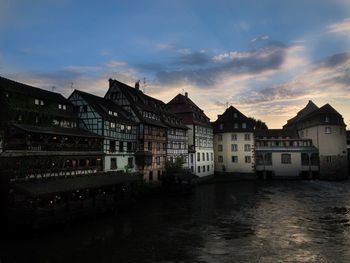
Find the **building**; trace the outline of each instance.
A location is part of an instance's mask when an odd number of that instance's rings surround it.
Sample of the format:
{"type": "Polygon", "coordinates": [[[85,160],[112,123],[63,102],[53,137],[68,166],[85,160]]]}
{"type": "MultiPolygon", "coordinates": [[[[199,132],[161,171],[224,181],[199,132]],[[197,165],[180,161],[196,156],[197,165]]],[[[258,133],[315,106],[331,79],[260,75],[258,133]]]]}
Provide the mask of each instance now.
{"type": "Polygon", "coordinates": [[[292,130],[270,129],[268,130],[259,130],[255,131],[255,144],[256,166],[256,173],[259,178],[317,178],[319,170],[319,159],[318,150],[312,143],[312,139],[302,139],[292,130]]]}
{"type": "Polygon", "coordinates": [[[229,106],[222,115],[219,115],[217,120],[213,122],[214,134],[214,144],[215,166],[215,173],[224,173],[241,174],[245,175],[254,174],[255,158],[254,130],[253,121],[247,117],[238,110],[232,106],[229,106]]]}
{"type": "Polygon", "coordinates": [[[145,180],[148,181],[159,181],[165,169],[167,146],[167,127],[162,120],[162,112],[164,109],[164,103],[143,93],[139,87],[139,82],[136,83],[134,88],[116,80],[109,79],[109,89],[105,96],[106,99],[111,101],[118,105],[131,114],[132,117],[138,125],[137,147],[135,155],[137,170],[142,173],[145,180]]]}
{"type": "Polygon", "coordinates": [[[188,128],[188,151],[189,155],[188,162],[188,166],[194,174],[201,177],[214,174],[214,163],[213,140],[213,130],[210,123],[210,120],[198,106],[188,97],[188,93],[186,91],[185,95],[179,94],[175,97],[167,104],[167,108],[172,112],[177,115],[188,128]]]}
{"type": "Polygon", "coordinates": [[[288,123],[283,126],[283,129],[295,131],[301,139],[311,139],[314,146],[319,150],[320,179],[339,179],[346,178],[348,174],[347,145],[346,140],[346,126],[342,117],[331,105],[326,104],[320,108],[311,101],[309,101],[305,108],[299,111],[296,116],[286,122],[288,123]]]}
{"type": "Polygon", "coordinates": [[[0,92],[2,104],[2,110],[7,113],[1,115],[1,133],[3,136],[0,156],[2,161],[3,169],[8,171],[11,176],[12,180],[34,178],[44,178],[54,176],[61,176],[96,173],[102,170],[102,139],[99,135],[77,128],[78,117],[73,110],[73,105],[60,94],[37,88],[7,79],[0,77],[0,92]]]}
{"type": "Polygon", "coordinates": [[[172,162],[176,160],[176,158],[183,158],[184,164],[184,168],[188,168],[188,130],[187,126],[183,124],[181,119],[176,115],[168,111],[165,104],[163,104],[164,109],[161,113],[163,123],[168,126],[167,133],[167,148],[166,152],[167,160],[172,162]]]}
{"type": "Polygon", "coordinates": [[[111,101],[88,93],[77,90],[75,90],[68,99],[74,105],[79,118],[79,128],[86,130],[103,137],[104,138],[103,149],[104,154],[103,171],[124,171],[135,172],[135,160],[134,155],[136,150],[137,140],[137,127],[136,123],[132,121],[131,114],[111,101]]]}

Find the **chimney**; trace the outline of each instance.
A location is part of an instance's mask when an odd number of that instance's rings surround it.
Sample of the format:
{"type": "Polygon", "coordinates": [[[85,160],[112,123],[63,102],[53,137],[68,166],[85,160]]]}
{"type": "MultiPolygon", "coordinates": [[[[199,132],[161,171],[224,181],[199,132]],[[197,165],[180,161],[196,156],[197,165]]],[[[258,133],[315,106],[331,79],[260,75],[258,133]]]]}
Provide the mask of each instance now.
{"type": "Polygon", "coordinates": [[[111,78],[109,78],[109,87],[111,87],[113,82],[113,79],[111,78]]]}
{"type": "Polygon", "coordinates": [[[187,99],[188,95],[188,92],[185,92],[185,96],[187,99]]]}
{"type": "Polygon", "coordinates": [[[140,86],[140,80],[139,80],[135,82],[135,89],[138,90],[139,90],[140,86]]]}

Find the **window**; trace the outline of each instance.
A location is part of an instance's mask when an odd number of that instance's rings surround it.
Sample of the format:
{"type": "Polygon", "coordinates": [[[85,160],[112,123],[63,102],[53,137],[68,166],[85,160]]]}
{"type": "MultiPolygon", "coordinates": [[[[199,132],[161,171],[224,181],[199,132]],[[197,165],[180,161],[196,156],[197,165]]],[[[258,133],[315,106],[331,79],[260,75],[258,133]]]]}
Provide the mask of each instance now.
{"type": "Polygon", "coordinates": [[[132,142],[127,142],[127,151],[132,151],[133,150],[132,147],[132,142]]]}
{"type": "Polygon", "coordinates": [[[231,140],[236,141],[237,139],[237,134],[232,134],[231,136],[231,140]]]}
{"type": "Polygon", "coordinates": [[[251,151],[251,145],[249,144],[245,144],[244,147],[245,152],[247,152],[251,151]]]}
{"type": "Polygon", "coordinates": [[[152,150],[152,142],[148,142],[148,150],[152,150]]]}
{"type": "Polygon", "coordinates": [[[218,151],[221,152],[223,151],[223,145],[218,145],[218,151]]]}
{"type": "Polygon", "coordinates": [[[125,131],[125,125],[122,124],[120,127],[122,133],[123,132],[125,131]]]}
{"type": "Polygon", "coordinates": [[[131,133],[132,129],[133,128],[129,125],[125,128],[127,128],[127,133],[131,133]]]}
{"type": "Polygon", "coordinates": [[[248,141],[250,140],[250,134],[245,134],[245,140],[248,141]]]}
{"type": "Polygon", "coordinates": [[[125,142],[121,141],[119,143],[119,152],[124,152],[124,143],[125,142]]]}
{"type": "Polygon", "coordinates": [[[237,152],[238,148],[237,144],[231,144],[231,152],[237,152]]]}
{"type": "Polygon", "coordinates": [[[213,153],[211,153],[211,161],[213,161],[213,153]]]}
{"type": "Polygon", "coordinates": [[[233,163],[237,163],[238,161],[238,156],[232,156],[232,161],[233,163]]]}
{"type": "Polygon", "coordinates": [[[110,115],[114,114],[113,113],[113,112],[109,110],[108,113],[110,115]]]}
{"type": "Polygon", "coordinates": [[[208,164],[207,166],[207,170],[209,173],[210,169],[210,166],[208,164]]]}
{"type": "Polygon", "coordinates": [[[291,164],[291,155],[289,154],[282,154],[281,157],[281,163],[284,164],[291,164]]]}
{"type": "Polygon", "coordinates": [[[203,165],[202,170],[203,168],[203,172],[205,172],[205,165],[203,165]]]}
{"type": "Polygon", "coordinates": [[[330,156],[325,156],[325,159],[327,163],[331,163],[332,161],[332,157],[330,156]]]}
{"type": "Polygon", "coordinates": [[[118,115],[118,113],[117,112],[113,112],[113,116],[117,117],[118,115]]]}
{"type": "Polygon", "coordinates": [[[205,153],[202,153],[202,160],[205,161],[205,153]]]}
{"type": "Polygon", "coordinates": [[[112,122],[110,124],[110,128],[113,129],[115,129],[116,124],[112,122]]]}
{"type": "Polygon", "coordinates": [[[156,147],[157,151],[160,151],[161,146],[160,148],[160,142],[157,142],[156,147]]]}
{"type": "Polygon", "coordinates": [[[331,127],[325,127],[325,134],[331,134],[332,132],[331,127]]]}
{"type": "Polygon", "coordinates": [[[201,171],[201,167],[199,165],[197,168],[198,173],[202,172],[201,171]]]}
{"type": "Polygon", "coordinates": [[[64,110],[68,109],[66,107],[66,105],[62,105],[62,109],[64,110]]]}
{"type": "Polygon", "coordinates": [[[36,116],[35,119],[35,123],[39,123],[39,116],[36,116]]]}
{"type": "Polygon", "coordinates": [[[116,142],[114,140],[110,140],[110,152],[115,152],[116,148],[116,142]]]}
{"type": "Polygon", "coordinates": [[[303,166],[305,166],[309,165],[309,155],[306,153],[302,153],[301,156],[301,161],[303,166]]]}
{"type": "Polygon", "coordinates": [[[83,112],[86,113],[87,111],[87,105],[83,105],[83,112]]]}
{"type": "Polygon", "coordinates": [[[312,153],[311,156],[311,165],[318,165],[319,163],[319,155],[316,153],[312,153]]]}
{"type": "Polygon", "coordinates": [[[149,181],[153,181],[153,171],[150,171],[149,174],[149,181]]]}
{"type": "Polygon", "coordinates": [[[223,138],[221,134],[219,134],[218,137],[218,141],[222,141],[222,137],[223,138]]]}
{"type": "Polygon", "coordinates": [[[43,106],[44,105],[44,101],[42,100],[40,100],[40,105],[43,106]]]}
{"type": "Polygon", "coordinates": [[[157,165],[160,165],[160,156],[158,156],[157,155],[156,160],[157,165]]]}
{"type": "Polygon", "coordinates": [[[234,129],[238,129],[238,123],[234,123],[234,129]]]}
{"type": "Polygon", "coordinates": [[[117,159],[115,158],[111,158],[110,169],[117,169],[117,159]]]}
{"type": "Polygon", "coordinates": [[[209,160],[209,153],[206,153],[207,159],[208,162],[209,160]]]}
{"type": "Polygon", "coordinates": [[[329,123],[327,122],[329,122],[329,117],[327,116],[325,116],[325,122],[329,123]]]}
{"type": "Polygon", "coordinates": [[[218,156],[218,161],[219,163],[223,163],[223,156],[218,156]]]}
{"type": "Polygon", "coordinates": [[[238,116],[239,115],[235,112],[233,115],[234,118],[237,118],[238,116]]]}
{"type": "Polygon", "coordinates": [[[40,103],[39,99],[35,99],[35,105],[40,105],[40,103]]]}
{"type": "Polygon", "coordinates": [[[62,105],[60,104],[58,104],[58,109],[62,109],[62,105]]]}
{"type": "Polygon", "coordinates": [[[223,124],[219,124],[219,129],[222,130],[223,130],[223,124]]]}
{"type": "Polygon", "coordinates": [[[245,156],[245,163],[251,163],[251,156],[245,156]]]}
{"type": "Polygon", "coordinates": [[[246,123],[242,123],[242,127],[244,130],[247,126],[246,125],[246,123]]]}
{"type": "Polygon", "coordinates": [[[159,169],[157,172],[157,180],[160,181],[161,179],[161,172],[159,169]]]}
{"type": "Polygon", "coordinates": [[[191,154],[190,157],[190,163],[193,163],[193,154],[191,154]]]}
{"type": "Polygon", "coordinates": [[[197,161],[200,161],[200,153],[197,153],[197,161]]]}

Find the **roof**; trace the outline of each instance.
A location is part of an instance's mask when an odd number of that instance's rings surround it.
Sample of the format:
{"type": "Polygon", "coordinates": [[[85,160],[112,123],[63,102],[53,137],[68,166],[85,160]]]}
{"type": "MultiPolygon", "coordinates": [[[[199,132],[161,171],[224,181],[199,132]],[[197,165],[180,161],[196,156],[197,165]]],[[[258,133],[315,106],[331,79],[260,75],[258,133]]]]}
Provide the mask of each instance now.
{"type": "Polygon", "coordinates": [[[231,106],[227,108],[223,114],[218,116],[218,119],[214,122],[212,124],[214,129],[214,133],[217,132],[229,132],[233,131],[236,132],[253,131],[254,127],[253,126],[253,121],[238,110],[235,107],[231,106]],[[246,128],[242,127],[242,123],[246,123],[246,128]],[[235,127],[234,125],[236,124],[241,125],[241,126],[235,127]]]}
{"type": "Polygon", "coordinates": [[[162,101],[145,94],[140,90],[136,88],[131,87],[123,83],[116,80],[110,79],[110,87],[116,84],[119,88],[128,99],[130,103],[131,107],[139,119],[144,122],[151,125],[162,127],[168,127],[168,126],[181,129],[187,129],[187,127],[181,122],[181,118],[179,118],[168,110],[165,103],[162,101]],[[160,120],[157,120],[144,117],[140,111],[146,111],[151,112],[157,114],[160,118],[160,120]],[[178,118],[178,123],[169,121],[168,122],[167,117],[178,118]]]}
{"type": "Polygon", "coordinates": [[[6,91],[17,93],[27,96],[34,97],[40,99],[48,100],[58,102],[56,103],[70,104],[70,102],[60,94],[55,92],[53,92],[38,88],[25,84],[1,77],[0,78],[0,88],[6,91]]]}
{"type": "Polygon", "coordinates": [[[136,182],[141,180],[140,178],[134,175],[128,175],[113,173],[114,174],[94,175],[80,177],[66,178],[59,178],[50,180],[40,181],[33,181],[17,183],[13,185],[14,189],[25,194],[27,194],[33,197],[50,194],[55,194],[83,189],[94,189],[99,188],[105,186],[109,186],[126,183],[136,182]]]}
{"type": "Polygon", "coordinates": [[[256,130],[255,133],[255,137],[260,138],[265,138],[263,137],[270,138],[287,138],[285,137],[294,138],[298,138],[298,137],[297,133],[293,130],[285,129],[268,129],[264,130],[256,130]]]}
{"type": "Polygon", "coordinates": [[[187,92],[186,95],[179,94],[172,99],[172,100],[167,103],[167,108],[173,113],[179,116],[185,124],[193,124],[202,125],[210,127],[210,120],[205,114],[203,110],[201,109],[189,98],[187,92]]]}
{"type": "Polygon", "coordinates": [[[132,122],[130,119],[130,114],[121,107],[116,104],[113,102],[102,97],[97,96],[89,93],[78,90],[74,90],[72,94],[76,93],[80,95],[90,106],[94,108],[96,112],[97,112],[104,118],[111,121],[119,120],[119,121],[131,123],[132,122]],[[117,112],[119,116],[110,116],[109,111],[117,112]]]}
{"type": "Polygon", "coordinates": [[[73,128],[53,127],[46,127],[29,125],[21,124],[12,124],[12,126],[25,131],[28,132],[56,135],[73,136],[85,137],[92,138],[102,138],[102,137],[96,134],[89,132],[89,131],[77,128],[73,128]]]}
{"type": "Polygon", "coordinates": [[[299,123],[307,120],[316,116],[323,115],[332,115],[342,119],[339,123],[339,121],[331,120],[330,123],[345,125],[341,114],[334,109],[330,104],[326,104],[320,108],[319,108],[310,100],[306,106],[303,109],[298,112],[296,116],[289,120],[288,120],[286,125],[284,125],[284,128],[288,128],[293,126],[299,123]]]}

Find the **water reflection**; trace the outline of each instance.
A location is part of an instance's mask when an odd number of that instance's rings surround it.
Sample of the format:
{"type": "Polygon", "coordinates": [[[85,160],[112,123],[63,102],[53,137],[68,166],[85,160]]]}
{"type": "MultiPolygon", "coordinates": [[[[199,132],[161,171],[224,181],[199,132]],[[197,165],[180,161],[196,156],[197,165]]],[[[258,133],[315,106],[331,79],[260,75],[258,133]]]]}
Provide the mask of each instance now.
{"type": "Polygon", "coordinates": [[[302,182],[274,182],[270,183],[248,182],[237,182],[229,184],[205,185],[198,188],[193,196],[160,200],[146,200],[137,204],[133,209],[120,215],[92,220],[76,225],[67,226],[51,232],[32,235],[2,235],[1,240],[4,245],[0,248],[1,262],[175,262],[349,262],[350,228],[350,182],[332,182],[304,181],[302,182]]]}

